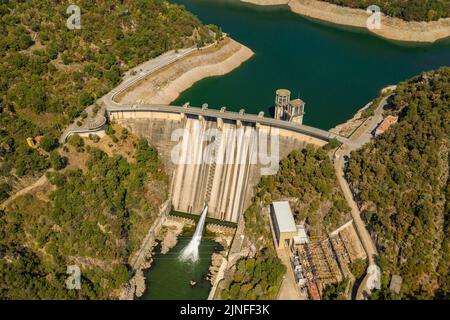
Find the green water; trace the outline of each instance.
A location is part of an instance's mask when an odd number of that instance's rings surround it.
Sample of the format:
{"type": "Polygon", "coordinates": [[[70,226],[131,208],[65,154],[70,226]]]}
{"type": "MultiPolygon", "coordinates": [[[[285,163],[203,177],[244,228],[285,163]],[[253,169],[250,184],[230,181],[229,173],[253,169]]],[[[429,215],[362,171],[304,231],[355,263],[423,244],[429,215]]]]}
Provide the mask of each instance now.
{"type": "MultiPolygon", "coordinates": [[[[199,259],[198,263],[181,262],[178,258],[181,250],[187,245],[191,238],[180,236],[177,245],[166,254],[157,253],[154,258],[151,268],[145,273],[146,279],[146,291],[142,297],[145,300],[176,300],[180,299],[195,300],[206,300],[211,288],[210,282],[205,278],[209,271],[209,267],[211,263],[211,257],[213,252],[218,252],[222,250],[221,245],[214,241],[209,239],[202,239],[199,249],[199,259]],[[198,284],[191,286],[190,281],[193,280],[198,284]]],[[[158,253],[160,248],[157,248],[158,253]]]]}
{"type": "Polygon", "coordinates": [[[238,111],[243,106],[249,114],[261,111],[272,114],[275,88],[289,88],[295,98],[299,95],[306,103],[305,124],[328,129],[351,118],[355,111],[377,96],[380,89],[389,84],[394,84],[411,77],[423,71],[450,64],[450,39],[441,41],[432,45],[402,44],[382,39],[363,30],[338,27],[309,20],[291,12],[286,6],[264,7],[241,3],[236,0],[170,0],[173,2],[183,4],[205,23],[212,23],[220,26],[235,39],[252,49],[255,53],[254,57],[232,72],[224,76],[205,79],[199,82],[182,94],[174,103],[181,104],[188,101],[193,105],[199,106],[205,102],[215,108],[225,106],[230,110],[238,111]]]}

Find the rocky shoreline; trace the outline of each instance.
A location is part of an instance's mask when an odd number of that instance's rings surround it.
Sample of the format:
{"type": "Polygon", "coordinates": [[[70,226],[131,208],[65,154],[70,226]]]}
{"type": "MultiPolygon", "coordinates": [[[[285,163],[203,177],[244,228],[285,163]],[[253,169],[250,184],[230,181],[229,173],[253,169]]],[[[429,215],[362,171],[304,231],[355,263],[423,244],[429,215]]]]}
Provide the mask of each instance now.
{"type": "MultiPolygon", "coordinates": [[[[340,124],[329,130],[331,132],[348,138],[366,121],[367,117],[363,117],[363,112],[367,109],[371,107],[373,103],[373,100],[364,106],[355,113],[353,117],[345,122],[340,124]]],[[[395,85],[385,86],[380,92],[380,95],[389,93],[395,90],[397,86],[395,85]]]]}
{"type": "MultiPolygon", "coordinates": [[[[150,246],[145,247],[144,257],[141,262],[137,267],[134,275],[123,288],[120,294],[120,299],[125,300],[132,300],[141,297],[148,288],[146,286],[146,279],[144,273],[151,267],[156,246],[160,244],[160,252],[165,255],[177,244],[179,235],[182,233],[184,228],[191,228],[195,226],[195,221],[185,218],[169,216],[164,222],[155,238],[155,242],[150,246]]],[[[219,253],[213,253],[208,275],[208,279],[213,286],[217,280],[217,276],[230,247],[233,236],[231,232],[231,228],[214,225],[207,225],[208,231],[215,234],[214,241],[220,243],[224,249],[219,253]]]]}
{"type": "Polygon", "coordinates": [[[381,37],[397,41],[430,43],[450,37],[450,18],[442,19],[435,21],[427,22],[407,21],[400,19],[382,15],[381,20],[382,25],[381,29],[368,30],[366,26],[366,21],[369,16],[365,10],[339,6],[322,1],[314,0],[239,0],[243,2],[259,5],[288,5],[293,12],[311,18],[336,24],[354,27],[363,28],[381,37]]]}
{"type": "Polygon", "coordinates": [[[348,120],[344,123],[342,123],[329,130],[331,132],[345,137],[349,137],[366,119],[367,118],[362,117],[362,113],[373,104],[370,102],[362,108],[357,111],[352,118],[348,120]]]}
{"type": "Polygon", "coordinates": [[[254,55],[253,51],[229,37],[225,38],[213,45],[200,49],[165,67],[151,74],[134,86],[129,89],[120,96],[120,102],[126,104],[138,103],[157,104],[168,104],[175,100],[184,91],[189,88],[196,82],[208,77],[223,75],[232,71],[254,55]]]}
{"type": "Polygon", "coordinates": [[[146,285],[144,272],[151,267],[156,246],[160,244],[162,254],[167,254],[171,248],[175,247],[178,241],[178,237],[182,232],[185,226],[191,227],[195,224],[190,220],[182,222],[167,219],[163,224],[156,238],[156,241],[152,247],[148,250],[144,261],[136,271],[135,275],[130,281],[131,292],[128,293],[131,294],[131,300],[135,297],[140,298],[144,293],[148,289],[146,285]]]}

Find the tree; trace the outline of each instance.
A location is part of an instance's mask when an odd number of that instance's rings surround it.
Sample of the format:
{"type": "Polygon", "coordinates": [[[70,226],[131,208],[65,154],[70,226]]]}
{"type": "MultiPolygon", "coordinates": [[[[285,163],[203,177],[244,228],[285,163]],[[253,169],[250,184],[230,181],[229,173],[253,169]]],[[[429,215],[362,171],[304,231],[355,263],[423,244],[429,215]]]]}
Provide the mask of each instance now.
{"type": "Polygon", "coordinates": [[[48,152],[52,151],[53,150],[59,146],[59,144],[58,139],[57,139],[53,136],[49,134],[45,134],[38,145],[44,150],[48,152]]]}
{"type": "Polygon", "coordinates": [[[84,141],[82,137],[75,133],[76,134],[72,134],[68,139],[68,143],[73,146],[77,148],[80,148],[84,146],[84,141]]]}
{"type": "Polygon", "coordinates": [[[60,170],[64,168],[66,166],[67,160],[65,157],[60,156],[58,152],[55,150],[53,150],[50,154],[49,159],[51,166],[56,170],[60,170]]]}
{"type": "Polygon", "coordinates": [[[87,92],[84,92],[80,95],[79,100],[79,104],[84,107],[85,107],[92,104],[94,101],[94,97],[93,99],[92,95],[87,92]]]}
{"type": "Polygon", "coordinates": [[[12,190],[10,185],[6,183],[1,183],[0,186],[0,201],[2,201],[8,198],[11,191],[12,190]]]}
{"type": "Polygon", "coordinates": [[[382,271],[382,289],[374,294],[372,298],[389,299],[393,296],[388,291],[389,278],[394,274],[399,275],[403,278],[401,298],[410,299],[430,299],[440,295],[439,289],[447,286],[450,267],[448,253],[449,222],[446,205],[446,189],[449,182],[448,175],[448,149],[450,133],[448,122],[450,115],[449,104],[450,68],[445,67],[435,71],[427,72],[398,85],[391,100],[387,113],[398,117],[398,123],[356,152],[351,154],[346,174],[354,189],[359,206],[365,208],[363,216],[375,235],[380,249],[377,264],[382,271]]]}

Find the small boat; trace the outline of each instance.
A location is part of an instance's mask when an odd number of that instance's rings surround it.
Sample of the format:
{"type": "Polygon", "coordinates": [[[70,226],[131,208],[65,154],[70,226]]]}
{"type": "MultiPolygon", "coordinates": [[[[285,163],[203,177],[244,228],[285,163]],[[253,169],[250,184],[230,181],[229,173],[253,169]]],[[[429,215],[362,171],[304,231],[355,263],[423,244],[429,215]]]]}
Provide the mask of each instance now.
{"type": "Polygon", "coordinates": [[[191,286],[194,286],[198,283],[195,281],[191,280],[190,283],[191,286]]]}

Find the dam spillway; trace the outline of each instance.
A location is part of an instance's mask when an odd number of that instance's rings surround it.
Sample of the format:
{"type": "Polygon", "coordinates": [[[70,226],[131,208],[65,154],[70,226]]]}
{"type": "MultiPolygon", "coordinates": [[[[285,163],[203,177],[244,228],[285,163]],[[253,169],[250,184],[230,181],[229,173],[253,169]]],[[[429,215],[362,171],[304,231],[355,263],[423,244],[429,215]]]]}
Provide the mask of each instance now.
{"type": "Polygon", "coordinates": [[[186,130],[181,143],[180,154],[181,162],[177,165],[173,179],[172,196],[172,204],[176,210],[190,213],[199,212],[205,202],[210,209],[210,216],[216,218],[229,221],[237,222],[240,213],[243,209],[245,193],[248,183],[248,178],[253,167],[256,151],[256,139],[253,126],[243,126],[237,129],[235,124],[229,123],[223,123],[222,127],[217,127],[217,122],[211,121],[205,121],[189,118],[186,122],[186,130]],[[213,141],[207,138],[212,138],[208,133],[214,130],[219,130],[221,138],[213,141]]]}
{"type": "Polygon", "coordinates": [[[254,187],[264,173],[269,164],[260,162],[261,151],[267,151],[269,155],[275,152],[277,153],[276,161],[289,154],[292,150],[305,148],[307,144],[323,145],[327,142],[316,137],[286,129],[237,120],[207,116],[142,110],[138,111],[130,109],[129,111],[109,112],[110,120],[122,125],[138,136],[146,138],[151,144],[156,146],[170,176],[172,205],[174,210],[190,213],[201,212],[205,204],[209,206],[208,217],[234,222],[238,222],[240,216],[250,203],[254,187]],[[268,138],[261,144],[260,134],[268,138]]]}

